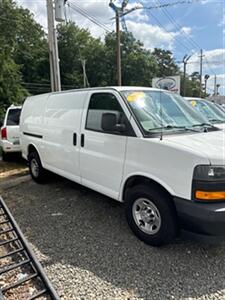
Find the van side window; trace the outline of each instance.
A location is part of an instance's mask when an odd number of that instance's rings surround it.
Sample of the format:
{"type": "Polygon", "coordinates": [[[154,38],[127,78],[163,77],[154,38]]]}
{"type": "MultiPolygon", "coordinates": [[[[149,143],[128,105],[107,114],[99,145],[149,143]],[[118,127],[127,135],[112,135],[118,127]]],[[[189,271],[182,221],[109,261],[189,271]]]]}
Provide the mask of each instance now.
{"type": "MultiPolygon", "coordinates": [[[[91,96],[88,109],[86,124],[86,129],[102,132],[104,132],[101,125],[102,119],[102,114],[105,113],[113,113],[117,115],[118,120],[118,124],[124,124],[128,125],[129,129],[130,129],[129,123],[117,99],[113,94],[107,93],[96,93],[91,96]]],[[[130,133],[126,132],[126,135],[131,135],[130,133]]]]}

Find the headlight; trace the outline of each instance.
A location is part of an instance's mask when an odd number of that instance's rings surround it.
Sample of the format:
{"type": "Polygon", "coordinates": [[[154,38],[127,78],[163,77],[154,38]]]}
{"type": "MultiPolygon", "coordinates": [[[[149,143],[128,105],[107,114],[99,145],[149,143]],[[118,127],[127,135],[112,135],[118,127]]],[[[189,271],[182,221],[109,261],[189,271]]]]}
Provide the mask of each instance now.
{"type": "Polygon", "coordinates": [[[209,202],[214,201],[225,201],[225,166],[216,166],[204,165],[200,165],[195,167],[194,172],[192,186],[192,198],[193,200],[209,202]]]}
{"type": "Polygon", "coordinates": [[[217,180],[218,181],[225,181],[225,166],[214,166],[200,165],[195,167],[194,172],[193,178],[194,180],[209,181],[217,180]]]}

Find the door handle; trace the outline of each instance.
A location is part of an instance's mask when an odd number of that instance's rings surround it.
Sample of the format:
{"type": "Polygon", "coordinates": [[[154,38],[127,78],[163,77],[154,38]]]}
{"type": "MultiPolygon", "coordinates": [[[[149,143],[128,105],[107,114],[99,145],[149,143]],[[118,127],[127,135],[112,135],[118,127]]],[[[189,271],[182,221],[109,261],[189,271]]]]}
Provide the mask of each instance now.
{"type": "Polygon", "coordinates": [[[75,133],[73,133],[73,145],[76,146],[77,144],[77,134],[75,133]]]}
{"type": "Polygon", "coordinates": [[[81,134],[81,147],[84,147],[84,134],[81,134]]]}

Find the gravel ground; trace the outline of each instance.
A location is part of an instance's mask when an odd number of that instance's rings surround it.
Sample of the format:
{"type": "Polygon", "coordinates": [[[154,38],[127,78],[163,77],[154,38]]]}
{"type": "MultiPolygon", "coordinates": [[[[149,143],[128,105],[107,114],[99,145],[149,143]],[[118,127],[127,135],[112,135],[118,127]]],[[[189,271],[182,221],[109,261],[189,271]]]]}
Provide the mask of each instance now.
{"type": "Polygon", "coordinates": [[[49,183],[44,185],[39,185],[30,180],[15,187],[3,191],[2,195],[20,226],[23,232],[34,249],[47,274],[58,292],[61,298],[70,300],[77,299],[89,300],[94,299],[105,300],[162,299],[225,299],[225,255],[224,244],[215,246],[204,245],[183,239],[178,239],[172,244],[162,248],[153,248],[142,243],[130,232],[124,217],[123,205],[69,181],[57,177],[49,183]]]}

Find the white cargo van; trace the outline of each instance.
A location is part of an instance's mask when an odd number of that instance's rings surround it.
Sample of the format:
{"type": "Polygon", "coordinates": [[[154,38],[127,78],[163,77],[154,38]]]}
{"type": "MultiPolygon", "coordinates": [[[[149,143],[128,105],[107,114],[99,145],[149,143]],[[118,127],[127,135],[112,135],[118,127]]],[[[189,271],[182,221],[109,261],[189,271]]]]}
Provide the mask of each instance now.
{"type": "Polygon", "coordinates": [[[46,169],[93,189],[114,199],[125,203],[126,216],[129,224],[134,233],[142,240],[151,245],[161,245],[166,243],[176,236],[181,228],[209,237],[215,236],[222,238],[225,234],[225,139],[224,132],[206,122],[190,106],[182,97],[167,91],[141,87],[113,87],[87,89],[45,94],[27,98],[22,108],[20,128],[23,157],[28,160],[32,178],[38,182],[44,182],[46,178],[46,169]]]}
{"type": "Polygon", "coordinates": [[[223,111],[219,108],[213,103],[208,100],[199,98],[187,97],[184,98],[192,105],[193,109],[195,109],[201,114],[211,123],[215,126],[225,131],[225,112],[223,111]]]}
{"type": "Polygon", "coordinates": [[[1,129],[0,140],[0,147],[2,152],[2,156],[3,160],[7,160],[8,159],[10,154],[18,152],[18,153],[21,152],[19,137],[19,123],[21,110],[21,106],[19,106],[11,105],[7,110],[5,116],[1,129]]]}

